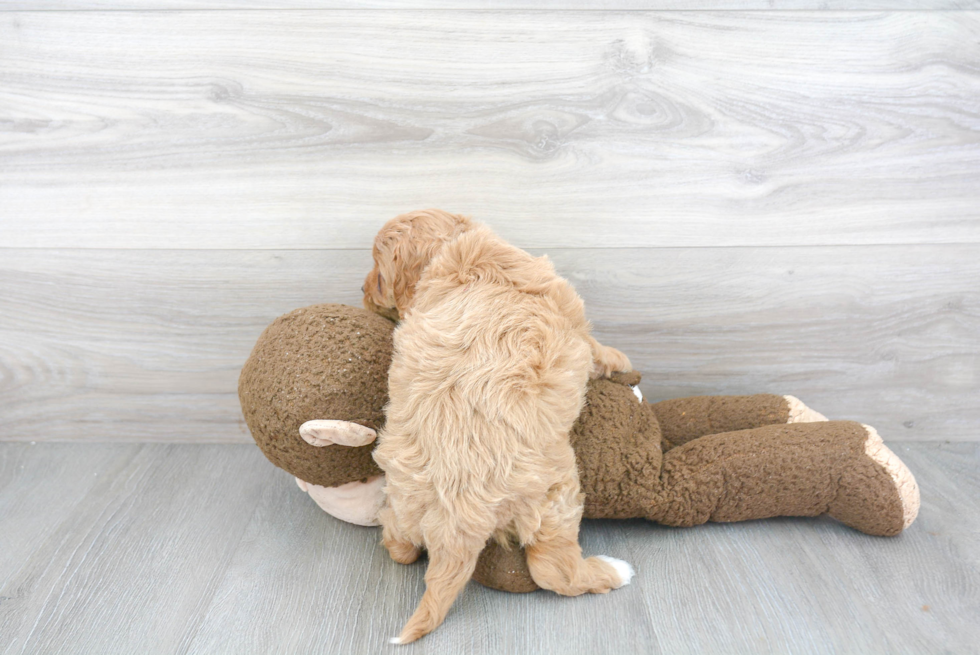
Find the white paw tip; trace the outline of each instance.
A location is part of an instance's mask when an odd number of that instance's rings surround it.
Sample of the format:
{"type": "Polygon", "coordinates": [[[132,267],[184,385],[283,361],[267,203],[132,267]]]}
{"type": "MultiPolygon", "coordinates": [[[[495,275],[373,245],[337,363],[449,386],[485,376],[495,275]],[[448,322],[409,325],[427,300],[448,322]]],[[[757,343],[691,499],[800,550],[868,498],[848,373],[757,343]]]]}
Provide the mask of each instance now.
{"type": "Polygon", "coordinates": [[[388,640],[388,643],[396,645],[398,645],[402,644],[401,638],[399,637],[393,637],[388,640]]]}
{"type": "Polygon", "coordinates": [[[614,567],[621,580],[620,586],[624,586],[630,583],[631,579],[635,574],[635,570],[628,562],[607,556],[596,556],[601,560],[609,564],[614,567]]]}

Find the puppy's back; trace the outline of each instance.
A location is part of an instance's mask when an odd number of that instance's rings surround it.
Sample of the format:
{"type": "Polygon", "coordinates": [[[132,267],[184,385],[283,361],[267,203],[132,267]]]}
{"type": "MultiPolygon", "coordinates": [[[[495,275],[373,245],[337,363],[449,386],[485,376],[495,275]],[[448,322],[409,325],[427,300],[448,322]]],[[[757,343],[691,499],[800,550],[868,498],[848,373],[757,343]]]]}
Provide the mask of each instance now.
{"type": "Polygon", "coordinates": [[[423,275],[416,293],[415,304],[395,333],[395,361],[392,368],[392,408],[403,403],[413,415],[464,414],[467,407],[490,421],[498,419],[522,434],[529,430],[566,433],[578,415],[592,361],[582,302],[568,283],[557,275],[547,257],[536,258],[500,240],[483,226],[467,232],[445,246],[423,275]]]}

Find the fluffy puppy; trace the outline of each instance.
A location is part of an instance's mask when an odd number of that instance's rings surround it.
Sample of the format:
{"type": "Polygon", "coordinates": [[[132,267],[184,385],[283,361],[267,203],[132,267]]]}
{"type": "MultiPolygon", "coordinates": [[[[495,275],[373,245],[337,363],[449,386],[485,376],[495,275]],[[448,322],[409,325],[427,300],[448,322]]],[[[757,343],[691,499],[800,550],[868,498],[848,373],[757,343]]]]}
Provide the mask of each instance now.
{"type": "Polygon", "coordinates": [[[382,228],[373,244],[374,266],[364,284],[364,304],[368,309],[400,318],[389,376],[390,404],[374,457],[386,474],[386,505],[379,516],[385,545],[396,562],[413,563],[424,547],[429,555],[425,592],[418,608],[394,643],[409,643],[437,628],[473,572],[479,554],[491,536],[504,545],[516,542],[525,546],[530,573],[538,585],[564,595],[603,593],[627,583],[633,572],[627,562],[601,557],[583,559],[577,537],[583,507],[575,458],[567,435],[581,410],[588,377],[631,368],[625,355],[592,339],[582,301],[568,282],[558,276],[547,257],[535,258],[497,238],[489,229],[464,217],[428,209],[396,217],[382,228]]]}

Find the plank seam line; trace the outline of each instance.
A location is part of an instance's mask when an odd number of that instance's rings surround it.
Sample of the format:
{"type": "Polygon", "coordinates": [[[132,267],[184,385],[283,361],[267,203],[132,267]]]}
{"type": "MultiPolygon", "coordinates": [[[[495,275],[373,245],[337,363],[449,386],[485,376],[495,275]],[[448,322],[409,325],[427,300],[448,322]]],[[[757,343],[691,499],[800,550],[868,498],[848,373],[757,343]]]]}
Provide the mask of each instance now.
{"type": "Polygon", "coordinates": [[[0,14],[115,13],[221,13],[297,12],[316,13],[320,12],[373,13],[381,12],[398,13],[481,13],[488,14],[529,13],[594,14],[598,13],[615,14],[717,13],[740,14],[809,14],[821,16],[871,14],[963,13],[968,12],[980,13],[980,6],[974,7],[955,7],[939,9],[922,8],[910,9],[821,9],[815,8],[793,9],[755,9],[733,8],[701,9],[665,9],[643,8],[633,9],[623,8],[615,9],[593,8],[565,9],[527,7],[523,8],[503,8],[499,9],[479,8],[373,7],[364,8],[334,7],[305,8],[301,7],[227,8],[155,8],[137,9],[101,8],[79,9],[36,9],[0,8],[0,14]]]}
{"type": "MultiPolygon", "coordinates": [[[[644,251],[656,250],[769,249],[867,248],[956,247],[980,246],[980,241],[944,242],[852,243],[763,244],[705,245],[635,246],[551,246],[514,244],[526,250],[539,251],[598,251],[602,250],[621,251],[631,250],[644,251]]],[[[259,248],[153,248],[131,247],[81,247],[33,246],[11,247],[0,247],[0,252],[56,251],[109,252],[178,252],[182,253],[199,252],[299,252],[303,251],[318,252],[371,252],[371,247],[281,247],[259,248]]]]}

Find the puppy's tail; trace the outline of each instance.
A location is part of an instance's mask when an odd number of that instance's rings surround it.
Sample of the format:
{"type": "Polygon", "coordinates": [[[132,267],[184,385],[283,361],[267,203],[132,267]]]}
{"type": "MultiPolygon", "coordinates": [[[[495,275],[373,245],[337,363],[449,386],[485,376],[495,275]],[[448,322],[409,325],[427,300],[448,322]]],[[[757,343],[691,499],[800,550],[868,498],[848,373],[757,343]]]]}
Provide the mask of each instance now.
{"type": "Polygon", "coordinates": [[[429,548],[429,562],[425,577],[426,589],[418,607],[403,629],[399,637],[390,639],[391,643],[404,644],[412,642],[429,633],[441,624],[454,600],[472,576],[483,545],[482,541],[476,546],[445,548],[429,548]]]}

